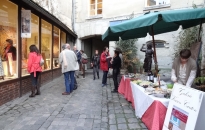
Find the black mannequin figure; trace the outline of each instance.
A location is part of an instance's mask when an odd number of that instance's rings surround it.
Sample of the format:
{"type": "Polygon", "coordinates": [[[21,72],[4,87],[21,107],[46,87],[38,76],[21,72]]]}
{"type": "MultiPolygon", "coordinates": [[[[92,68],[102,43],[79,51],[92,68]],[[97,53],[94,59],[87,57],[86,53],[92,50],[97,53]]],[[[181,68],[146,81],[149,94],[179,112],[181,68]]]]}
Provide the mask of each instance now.
{"type": "Polygon", "coordinates": [[[145,56],[143,68],[144,68],[144,72],[150,72],[151,71],[152,63],[152,57],[154,57],[154,51],[152,49],[152,44],[147,44],[147,49],[145,49],[143,48],[144,44],[141,48],[140,51],[145,52],[145,56]]]}

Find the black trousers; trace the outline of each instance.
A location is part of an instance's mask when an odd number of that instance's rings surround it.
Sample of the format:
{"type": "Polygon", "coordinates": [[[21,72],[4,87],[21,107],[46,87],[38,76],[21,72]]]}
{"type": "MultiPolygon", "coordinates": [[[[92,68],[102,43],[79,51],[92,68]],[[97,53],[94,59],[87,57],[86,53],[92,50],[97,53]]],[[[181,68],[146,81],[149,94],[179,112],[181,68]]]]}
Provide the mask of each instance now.
{"type": "Polygon", "coordinates": [[[118,77],[120,70],[121,69],[116,68],[118,69],[113,69],[113,75],[114,87],[115,87],[114,90],[117,91],[118,91],[118,77]]]}
{"type": "Polygon", "coordinates": [[[37,86],[38,82],[38,78],[41,72],[36,71],[38,72],[36,72],[36,77],[34,77],[34,72],[30,73],[31,80],[32,82],[32,86],[37,86]]]}

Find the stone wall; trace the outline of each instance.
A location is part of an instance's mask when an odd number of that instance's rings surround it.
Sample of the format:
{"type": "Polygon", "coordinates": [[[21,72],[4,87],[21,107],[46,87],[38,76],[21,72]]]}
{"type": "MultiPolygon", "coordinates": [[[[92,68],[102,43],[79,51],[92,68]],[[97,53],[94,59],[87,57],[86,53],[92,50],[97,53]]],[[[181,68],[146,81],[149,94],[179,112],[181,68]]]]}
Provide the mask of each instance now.
{"type": "Polygon", "coordinates": [[[36,3],[52,14],[61,21],[70,29],[72,30],[72,22],[71,18],[72,14],[72,0],[59,0],[61,1],[57,0],[32,0],[36,3]]]}

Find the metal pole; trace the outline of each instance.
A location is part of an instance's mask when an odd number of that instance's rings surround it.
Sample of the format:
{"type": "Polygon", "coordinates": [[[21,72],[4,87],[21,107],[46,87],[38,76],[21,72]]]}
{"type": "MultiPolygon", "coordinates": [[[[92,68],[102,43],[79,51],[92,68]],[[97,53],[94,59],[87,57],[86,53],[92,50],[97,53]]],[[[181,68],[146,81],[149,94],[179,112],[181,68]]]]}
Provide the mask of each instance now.
{"type": "Polygon", "coordinates": [[[199,31],[198,36],[198,42],[202,40],[200,38],[200,34],[202,27],[202,19],[201,19],[199,31]]]}
{"type": "Polygon", "coordinates": [[[155,66],[156,74],[158,74],[158,66],[157,62],[156,49],[155,45],[154,34],[153,25],[151,26],[152,34],[153,45],[154,51],[154,58],[155,66]]]}

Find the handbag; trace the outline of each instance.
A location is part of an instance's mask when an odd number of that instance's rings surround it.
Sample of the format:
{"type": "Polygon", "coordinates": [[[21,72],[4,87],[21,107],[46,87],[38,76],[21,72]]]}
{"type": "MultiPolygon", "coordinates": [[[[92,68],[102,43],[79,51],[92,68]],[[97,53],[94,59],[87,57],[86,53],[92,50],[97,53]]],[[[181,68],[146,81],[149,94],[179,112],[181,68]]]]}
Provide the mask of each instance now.
{"type": "Polygon", "coordinates": [[[88,60],[87,59],[83,59],[82,62],[83,64],[87,64],[88,62],[88,60]]]}
{"type": "Polygon", "coordinates": [[[45,65],[44,64],[44,60],[41,56],[40,65],[41,66],[45,65]]]}

